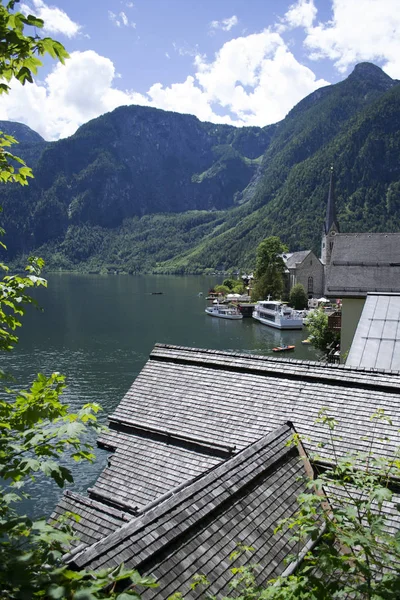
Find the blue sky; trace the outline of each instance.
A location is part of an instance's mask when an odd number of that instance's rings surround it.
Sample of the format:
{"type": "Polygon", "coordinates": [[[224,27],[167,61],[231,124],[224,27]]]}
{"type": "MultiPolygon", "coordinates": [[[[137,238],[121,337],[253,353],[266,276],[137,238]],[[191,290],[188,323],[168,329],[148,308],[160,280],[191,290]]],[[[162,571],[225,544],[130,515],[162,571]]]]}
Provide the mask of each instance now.
{"type": "Polygon", "coordinates": [[[70,135],[83,123],[122,104],[140,104],[192,114],[203,120],[241,125],[263,126],[280,120],[302,98],[321,86],[339,81],[347,76],[358,62],[370,61],[382,67],[391,77],[400,79],[400,0],[55,0],[21,0],[20,10],[40,16],[45,22],[44,35],[50,35],[64,44],[72,56],[64,67],[48,61],[34,84],[23,88],[15,83],[9,96],[0,98],[0,118],[24,122],[50,140],[70,135]]]}

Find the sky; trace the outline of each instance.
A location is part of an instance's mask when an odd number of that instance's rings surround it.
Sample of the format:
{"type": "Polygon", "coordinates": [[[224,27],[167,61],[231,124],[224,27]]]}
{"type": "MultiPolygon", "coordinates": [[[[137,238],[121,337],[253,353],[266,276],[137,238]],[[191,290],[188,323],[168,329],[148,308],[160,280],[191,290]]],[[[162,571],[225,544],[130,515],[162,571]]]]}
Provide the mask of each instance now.
{"type": "Polygon", "coordinates": [[[137,104],[196,115],[200,120],[242,126],[264,126],[281,120],[296,103],[318,88],[343,80],[359,62],[367,61],[375,63],[394,79],[400,79],[400,0],[67,0],[21,0],[18,10],[43,18],[45,29],[36,31],[42,36],[50,36],[64,44],[70,56],[65,65],[46,59],[33,84],[22,86],[15,81],[9,94],[0,96],[0,119],[23,122],[50,141],[72,135],[80,125],[121,105],[137,104]]]}

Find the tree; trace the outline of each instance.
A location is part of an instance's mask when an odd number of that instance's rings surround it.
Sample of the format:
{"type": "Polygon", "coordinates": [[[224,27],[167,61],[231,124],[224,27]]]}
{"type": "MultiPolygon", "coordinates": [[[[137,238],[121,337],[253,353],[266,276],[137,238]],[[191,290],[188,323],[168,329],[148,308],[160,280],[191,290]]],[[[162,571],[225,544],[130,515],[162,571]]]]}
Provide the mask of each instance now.
{"type": "Polygon", "coordinates": [[[218,285],[214,286],[214,290],[217,294],[221,294],[225,296],[230,293],[231,293],[231,288],[223,284],[222,285],[218,285]]]}
{"type": "Polygon", "coordinates": [[[326,355],[328,355],[331,349],[340,343],[340,334],[328,328],[328,316],[322,308],[309,313],[306,319],[305,324],[309,331],[309,338],[313,346],[324,353],[326,355]]]}
{"type": "Polygon", "coordinates": [[[260,243],[257,249],[257,258],[255,276],[256,282],[253,288],[252,295],[252,300],[264,299],[271,295],[274,298],[279,298],[282,294],[284,286],[283,282],[283,278],[285,270],[285,264],[281,254],[287,251],[287,247],[283,244],[279,238],[275,236],[270,236],[260,243]]]}
{"type": "MultiPolygon", "coordinates": [[[[60,487],[73,480],[71,471],[65,464],[68,458],[77,461],[94,459],[91,445],[81,438],[89,428],[97,428],[96,414],[101,408],[96,404],[88,404],[73,414],[60,399],[64,387],[64,377],[56,372],[48,377],[40,373],[29,389],[16,392],[4,387],[0,399],[0,581],[1,597],[5,599],[58,598],[89,600],[96,598],[125,598],[136,593],[132,590],[124,594],[118,594],[118,585],[156,585],[150,579],[142,578],[138,573],[122,568],[97,572],[72,572],[61,560],[72,538],[69,527],[54,528],[43,520],[34,521],[17,511],[18,502],[25,496],[24,485],[40,473],[54,480],[60,487]]],[[[14,78],[22,84],[33,81],[32,76],[41,64],[38,56],[48,54],[62,61],[68,56],[62,45],[49,38],[25,35],[24,26],[43,27],[42,20],[13,11],[18,0],[12,0],[6,5],[0,3],[0,93],[7,93],[10,89],[8,83],[14,78]]],[[[0,281],[0,351],[10,351],[18,341],[16,333],[27,305],[36,304],[27,292],[33,287],[47,284],[40,274],[43,260],[31,258],[24,275],[10,275],[7,265],[0,263],[3,275],[0,281]]],[[[0,140],[0,182],[25,184],[32,173],[22,160],[4,149],[17,142],[11,136],[1,135],[0,140]]],[[[0,379],[4,384],[8,377],[0,371],[0,379]]]]}
{"type": "Polygon", "coordinates": [[[307,307],[308,300],[306,292],[304,286],[300,283],[296,284],[290,291],[289,298],[289,302],[292,307],[297,310],[302,310],[307,307]]]}
{"type": "Polygon", "coordinates": [[[231,292],[232,293],[236,293],[243,294],[245,291],[244,283],[241,279],[237,279],[229,278],[223,281],[222,285],[228,287],[231,292]]]}

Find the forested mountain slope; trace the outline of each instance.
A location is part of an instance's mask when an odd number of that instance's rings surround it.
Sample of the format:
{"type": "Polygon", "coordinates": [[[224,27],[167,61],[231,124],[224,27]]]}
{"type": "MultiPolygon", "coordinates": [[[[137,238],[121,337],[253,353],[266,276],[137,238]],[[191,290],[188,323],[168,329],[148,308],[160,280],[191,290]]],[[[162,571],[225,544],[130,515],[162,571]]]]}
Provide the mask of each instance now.
{"type": "MultiPolygon", "coordinates": [[[[303,100],[278,124],[262,128],[239,128],[200,122],[195,117],[138,106],[121,107],[81,127],[74,136],[55,143],[43,142],[37,134],[27,135],[18,149],[35,167],[35,179],[26,190],[7,185],[1,189],[0,202],[4,207],[3,224],[8,233],[7,243],[12,256],[38,248],[52,267],[126,270],[132,272],[151,270],[189,272],[219,267],[251,266],[257,245],[266,235],[279,234],[292,250],[311,247],[318,249],[326,200],[329,168],[334,163],[339,220],[343,230],[400,230],[400,168],[398,159],[400,139],[400,86],[374,65],[362,62],[344,82],[318,90],[303,100]]],[[[16,128],[19,124],[3,124],[0,128],[8,133],[7,126],[16,128]]]]}

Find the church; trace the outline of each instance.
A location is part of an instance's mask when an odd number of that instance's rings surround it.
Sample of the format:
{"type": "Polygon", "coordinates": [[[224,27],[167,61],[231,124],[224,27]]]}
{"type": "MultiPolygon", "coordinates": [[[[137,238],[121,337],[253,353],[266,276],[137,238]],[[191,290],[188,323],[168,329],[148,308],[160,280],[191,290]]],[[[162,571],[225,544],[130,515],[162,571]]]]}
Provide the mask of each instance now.
{"type": "Polygon", "coordinates": [[[325,267],[329,264],[333,246],[333,236],[340,232],[336,214],[334,192],[333,167],[331,167],[330,180],[326,214],[323,230],[321,249],[321,258],[317,257],[312,250],[307,250],[291,253],[287,253],[283,255],[287,271],[288,279],[288,289],[291,290],[295,284],[302,284],[309,298],[317,298],[323,296],[325,292],[325,267]]]}

